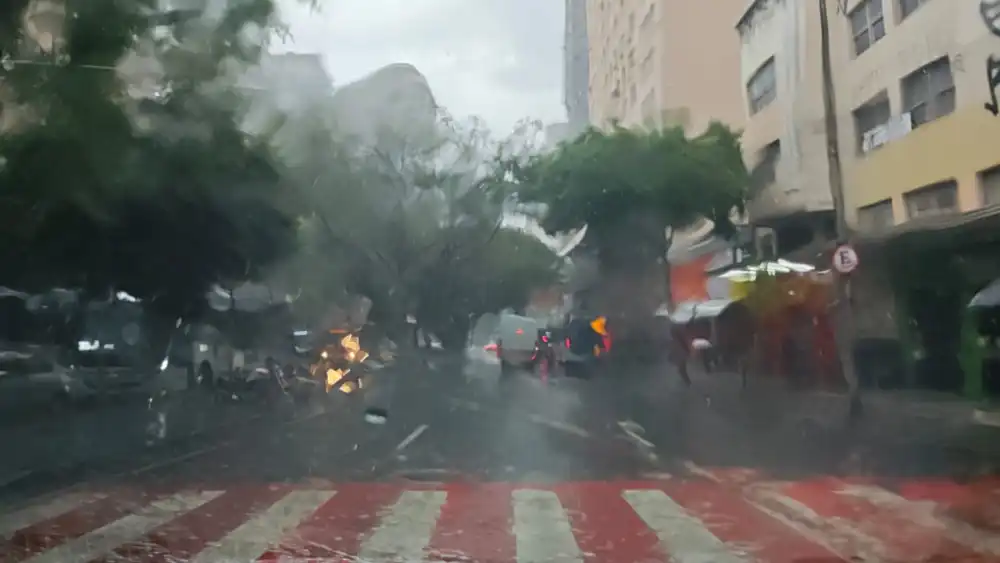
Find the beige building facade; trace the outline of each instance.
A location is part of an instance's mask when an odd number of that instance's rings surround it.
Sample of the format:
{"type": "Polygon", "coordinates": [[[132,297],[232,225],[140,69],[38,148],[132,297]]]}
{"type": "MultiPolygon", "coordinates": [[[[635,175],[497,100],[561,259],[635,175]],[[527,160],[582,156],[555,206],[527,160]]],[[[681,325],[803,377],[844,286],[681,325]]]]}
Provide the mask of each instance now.
{"type": "Polygon", "coordinates": [[[833,210],[828,174],[822,92],[818,3],[798,0],[756,0],[749,3],[735,26],[740,42],[740,81],[747,121],[743,138],[745,161],[753,173],[755,196],[749,207],[751,219],[758,224],[766,224],[791,215],[833,210]]]}
{"type": "Polygon", "coordinates": [[[681,125],[691,134],[699,134],[714,118],[741,129],[745,116],[739,81],[739,40],[731,28],[745,6],[745,0],[714,0],[710,3],[687,0],[587,0],[587,21],[589,52],[589,98],[590,118],[594,125],[606,127],[616,120],[625,126],[658,126],[681,125]]]}
{"type": "Polygon", "coordinates": [[[848,213],[862,234],[891,231],[915,219],[958,214],[1000,204],[1000,119],[984,107],[994,102],[987,72],[988,61],[992,55],[1000,56],[1000,35],[996,18],[1000,9],[980,0],[848,0],[845,13],[831,12],[831,48],[837,87],[838,114],[848,213]]]}
{"type": "MultiPolygon", "coordinates": [[[[1000,55],[1000,24],[988,25],[990,3],[979,0],[822,0],[828,3],[831,56],[847,215],[853,226],[862,233],[887,232],[917,218],[961,213],[1000,203],[1000,120],[983,106],[992,102],[986,63],[992,54],[1000,55]]],[[[818,3],[792,0],[754,0],[736,25],[741,41],[741,76],[747,111],[747,123],[743,139],[747,164],[754,170],[758,193],[749,209],[755,223],[795,213],[832,209],[825,145],[818,3]]]]}

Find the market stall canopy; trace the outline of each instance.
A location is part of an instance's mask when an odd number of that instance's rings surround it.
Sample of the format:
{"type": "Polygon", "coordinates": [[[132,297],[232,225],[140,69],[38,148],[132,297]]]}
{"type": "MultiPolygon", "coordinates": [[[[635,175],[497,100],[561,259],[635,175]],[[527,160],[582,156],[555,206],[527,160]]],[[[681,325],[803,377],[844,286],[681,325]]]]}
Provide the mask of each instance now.
{"type": "Polygon", "coordinates": [[[728,307],[737,301],[729,299],[715,299],[717,300],[699,301],[692,301],[680,303],[670,317],[671,322],[678,324],[685,324],[698,319],[708,319],[715,318],[722,314],[728,307]]]}
{"type": "Polygon", "coordinates": [[[968,305],[968,308],[987,308],[1000,306],[1000,279],[997,279],[978,292],[971,300],[968,305]]]}
{"type": "Polygon", "coordinates": [[[729,270],[719,275],[720,278],[736,281],[754,281],[759,274],[772,275],[795,273],[807,273],[817,270],[814,266],[807,264],[793,262],[783,259],[779,259],[775,261],[769,261],[734,269],[729,270]]]}

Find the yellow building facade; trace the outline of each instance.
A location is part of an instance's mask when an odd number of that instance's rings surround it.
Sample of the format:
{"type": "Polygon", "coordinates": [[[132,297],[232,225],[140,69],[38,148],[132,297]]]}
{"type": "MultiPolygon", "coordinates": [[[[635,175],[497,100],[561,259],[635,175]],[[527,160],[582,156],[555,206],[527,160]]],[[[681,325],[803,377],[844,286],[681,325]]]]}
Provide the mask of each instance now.
{"type": "Polygon", "coordinates": [[[981,0],[827,0],[830,8],[831,52],[835,79],[841,156],[845,175],[845,197],[849,217],[861,233],[887,232],[914,219],[963,213],[1000,203],[1000,119],[984,107],[993,101],[987,66],[992,54],[1000,57],[1000,23],[991,23],[990,10],[981,10],[981,0]]]}

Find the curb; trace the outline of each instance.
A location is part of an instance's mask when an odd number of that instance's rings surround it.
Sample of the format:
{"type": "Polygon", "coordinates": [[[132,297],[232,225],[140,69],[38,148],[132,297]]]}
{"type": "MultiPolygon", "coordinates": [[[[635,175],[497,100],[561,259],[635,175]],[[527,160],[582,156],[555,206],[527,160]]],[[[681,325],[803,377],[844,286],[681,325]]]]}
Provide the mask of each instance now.
{"type": "Polygon", "coordinates": [[[987,410],[978,408],[973,410],[972,417],[973,423],[981,426],[985,426],[997,428],[1000,428],[1000,412],[993,410],[987,410]]]}

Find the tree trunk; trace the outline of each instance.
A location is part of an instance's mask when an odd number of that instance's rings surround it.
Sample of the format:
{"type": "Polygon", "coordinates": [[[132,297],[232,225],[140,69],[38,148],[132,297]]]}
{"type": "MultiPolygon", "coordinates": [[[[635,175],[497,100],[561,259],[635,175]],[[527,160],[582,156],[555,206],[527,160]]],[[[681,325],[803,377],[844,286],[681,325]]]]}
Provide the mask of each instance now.
{"type": "Polygon", "coordinates": [[[597,233],[600,280],[596,298],[598,312],[608,316],[615,339],[614,350],[624,358],[644,358],[652,354],[649,333],[656,309],[668,299],[669,290],[663,281],[669,281],[669,275],[666,271],[665,255],[667,244],[662,220],[654,214],[641,211],[626,216],[617,224],[601,230],[597,233]]]}

